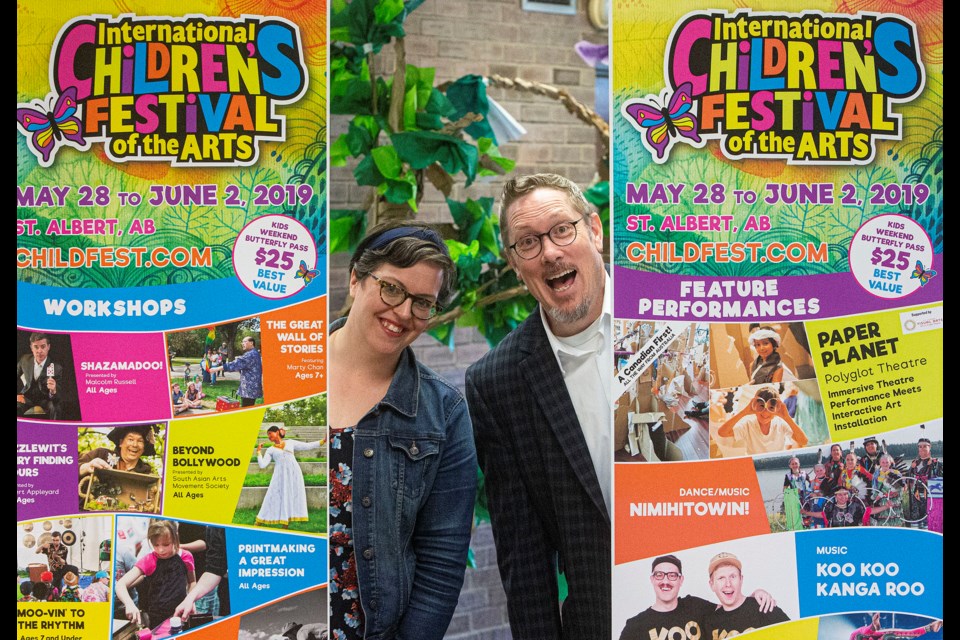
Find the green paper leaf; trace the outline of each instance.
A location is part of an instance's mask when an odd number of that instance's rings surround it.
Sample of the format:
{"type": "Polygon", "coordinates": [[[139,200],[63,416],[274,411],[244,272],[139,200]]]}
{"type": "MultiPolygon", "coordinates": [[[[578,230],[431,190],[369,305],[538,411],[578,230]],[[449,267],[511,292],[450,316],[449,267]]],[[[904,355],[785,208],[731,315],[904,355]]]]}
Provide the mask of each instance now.
{"type": "Polygon", "coordinates": [[[353,252],[366,232],[367,220],[367,212],[363,210],[355,210],[333,209],[331,213],[330,226],[330,253],[345,252],[353,252]]]}
{"type": "Polygon", "coordinates": [[[453,239],[447,238],[445,241],[452,261],[457,262],[461,256],[475,256],[479,248],[479,244],[469,243],[463,243],[453,239]]]}
{"type": "MultiPolygon", "coordinates": [[[[477,139],[477,147],[480,154],[488,158],[502,168],[505,173],[512,171],[517,164],[514,160],[501,156],[498,148],[492,139],[484,137],[477,139]]],[[[499,175],[494,171],[481,166],[478,172],[479,176],[499,175]]]]}
{"type": "Polygon", "coordinates": [[[478,75],[465,75],[449,85],[446,91],[446,95],[457,111],[450,119],[456,120],[470,112],[483,116],[483,120],[471,124],[464,130],[476,139],[483,137],[495,139],[494,133],[487,118],[489,111],[489,103],[486,92],[486,87],[483,77],[478,75]]]}
{"type": "Polygon", "coordinates": [[[424,107],[425,111],[451,119],[456,112],[456,109],[443,93],[436,88],[432,88],[428,98],[424,107]]]}
{"type": "Polygon", "coordinates": [[[416,205],[415,201],[416,193],[416,185],[406,181],[400,180],[387,180],[386,184],[386,188],[383,194],[388,201],[397,204],[401,204],[405,203],[411,206],[411,208],[416,212],[416,205]]]}
{"type": "Polygon", "coordinates": [[[435,77],[435,69],[430,67],[417,67],[413,65],[406,65],[405,76],[405,86],[403,116],[405,130],[417,130],[417,114],[423,112],[430,99],[431,94],[434,90],[432,85],[435,77]]]}
{"type": "Polygon", "coordinates": [[[493,198],[486,197],[476,200],[468,199],[464,204],[451,199],[446,200],[452,216],[457,226],[460,230],[460,240],[466,243],[477,241],[487,261],[498,259],[500,253],[499,230],[499,223],[496,215],[492,211],[494,202],[493,198]]]}
{"type": "Polygon", "coordinates": [[[602,181],[604,182],[599,182],[583,192],[586,199],[592,204],[598,207],[605,206],[609,206],[609,181],[602,181]]]}
{"type": "Polygon", "coordinates": [[[391,22],[404,11],[404,4],[402,0],[381,0],[374,9],[374,18],[377,23],[385,25],[391,22]]]}
{"type": "MultiPolygon", "coordinates": [[[[457,267],[459,282],[477,282],[483,266],[483,262],[479,255],[480,248],[479,243],[475,240],[467,244],[451,239],[447,239],[446,243],[452,259],[457,267]]],[[[475,292],[467,290],[461,287],[461,298],[466,300],[471,293],[475,296],[475,292]]]]}
{"type": "Polygon", "coordinates": [[[337,140],[344,140],[350,152],[350,155],[356,157],[368,154],[376,143],[380,128],[375,118],[371,116],[357,116],[351,122],[347,133],[337,140]]]}
{"type": "Polygon", "coordinates": [[[346,67],[346,59],[336,57],[332,63],[331,96],[331,112],[340,115],[370,114],[371,109],[371,84],[367,67],[365,61],[361,61],[359,74],[352,71],[346,67]]]}
{"type": "Polygon", "coordinates": [[[401,176],[403,172],[403,164],[399,157],[395,148],[390,146],[382,146],[371,149],[371,155],[375,163],[377,168],[384,177],[395,179],[401,176]]]}
{"type": "Polygon", "coordinates": [[[439,130],[445,125],[440,115],[433,114],[425,112],[417,112],[415,115],[415,129],[439,130]]]}
{"type": "Polygon", "coordinates": [[[345,166],[347,158],[353,156],[346,140],[347,134],[341,134],[330,148],[330,166],[345,166]]]}
{"type": "Polygon", "coordinates": [[[476,147],[458,138],[431,131],[411,131],[392,134],[391,139],[400,157],[415,169],[423,169],[437,161],[450,174],[461,172],[466,175],[466,187],[471,184],[476,175],[478,156],[476,147]]]}
{"type": "Polygon", "coordinates": [[[358,163],[353,172],[358,184],[368,186],[379,186],[386,180],[377,167],[372,156],[366,156],[358,163]]]}

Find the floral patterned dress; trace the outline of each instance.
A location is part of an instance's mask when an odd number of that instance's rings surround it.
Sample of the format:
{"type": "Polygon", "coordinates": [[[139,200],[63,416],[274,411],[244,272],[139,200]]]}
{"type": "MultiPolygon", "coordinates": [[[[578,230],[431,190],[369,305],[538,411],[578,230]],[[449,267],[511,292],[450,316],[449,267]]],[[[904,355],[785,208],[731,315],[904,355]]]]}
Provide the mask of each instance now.
{"type": "Polygon", "coordinates": [[[330,590],[331,611],[330,616],[331,640],[361,640],[364,635],[364,622],[359,593],[352,527],[352,461],[354,446],[354,427],[349,427],[341,430],[331,429],[329,443],[330,495],[329,506],[330,590]]]}

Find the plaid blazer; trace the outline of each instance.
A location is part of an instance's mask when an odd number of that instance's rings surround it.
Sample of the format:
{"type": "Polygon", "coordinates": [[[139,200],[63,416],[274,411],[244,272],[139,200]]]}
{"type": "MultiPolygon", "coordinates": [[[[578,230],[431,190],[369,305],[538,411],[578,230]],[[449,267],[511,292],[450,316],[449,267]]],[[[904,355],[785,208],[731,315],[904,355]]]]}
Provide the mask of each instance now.
{"type": "Polygon", "coordinates": [[[537,309],[496,347],[466,371],[466,392],[474,429],[479,463],[483,471],[500,572],[506,595],[511,629],[515,640],[587,639],[608,640],[611,636],[611,525],[594,468],[577,417],[537,309]],[[558,596],[557,570],[564,573],[569,593],[561,606],[558,596]]]}

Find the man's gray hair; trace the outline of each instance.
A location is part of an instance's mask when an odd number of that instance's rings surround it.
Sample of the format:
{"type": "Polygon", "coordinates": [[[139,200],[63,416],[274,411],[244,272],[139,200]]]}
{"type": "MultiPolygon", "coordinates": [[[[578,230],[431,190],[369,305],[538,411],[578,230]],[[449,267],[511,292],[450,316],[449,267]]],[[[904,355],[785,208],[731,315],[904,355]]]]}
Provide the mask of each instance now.
{"type": "Polygon", "coordinates": [[[506,182],[502,190],[499,213],[499,221],[501,237],[505,252],[508,251],[507,213],[511,205],[517,200],[539,188],[550,188],[564,193],[573,209],[581,214],[584,219],[588,220],[593,210],[579,186],[561,175],[549,173],[539,173],[514,178],[506,182]]]}

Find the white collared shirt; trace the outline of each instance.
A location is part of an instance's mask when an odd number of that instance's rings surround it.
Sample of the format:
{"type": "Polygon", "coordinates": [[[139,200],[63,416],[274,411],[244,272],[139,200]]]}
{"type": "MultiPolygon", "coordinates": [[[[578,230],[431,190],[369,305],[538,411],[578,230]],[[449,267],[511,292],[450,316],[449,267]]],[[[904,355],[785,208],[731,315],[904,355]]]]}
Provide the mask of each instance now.
{"type": "Polygon", "coordinates": [[[37,363],[34,358],[33,375],[33,379],[38,380],[43,373],[45,367],[49,359],[50,358],[46,358],[42,363],[37,363]]]}
{"type": "Polygon", "coordinates": [[[547,336],[562,373],[567,390],[582,430],[600,486],[608,513],[611,514],[612,496],[611,482],[613,449],[612,444],[612,395],[611,384],[613,365],[611,285],[609,275],[605,275],[602,313],[588,328],[570,337],[557,337],[552,331],[542,306],[540,314],[547,336]]]}

